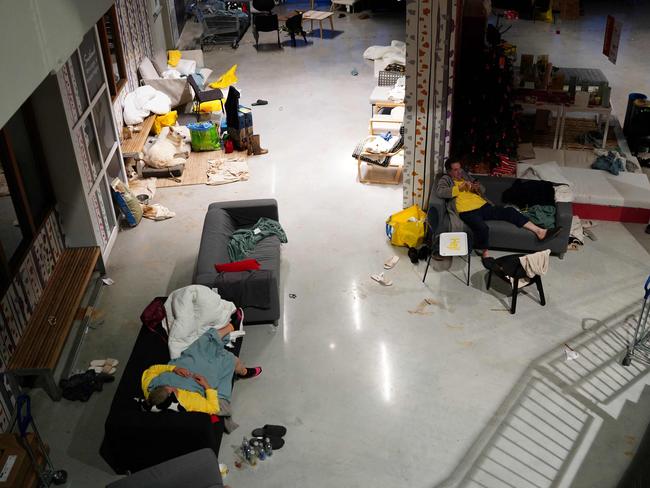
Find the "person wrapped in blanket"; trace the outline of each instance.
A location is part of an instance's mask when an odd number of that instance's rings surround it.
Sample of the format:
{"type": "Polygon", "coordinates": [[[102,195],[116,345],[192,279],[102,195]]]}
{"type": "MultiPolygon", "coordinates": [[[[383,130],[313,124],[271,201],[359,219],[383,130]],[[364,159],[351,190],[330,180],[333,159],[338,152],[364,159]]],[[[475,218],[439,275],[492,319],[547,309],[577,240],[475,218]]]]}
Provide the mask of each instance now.
{"type": "Polygon", "coordinates": [[[168,409],[179,411],[200,412],[209,414],[230,416],[230,405],[233,374],[243,379],[259,376],[262,371],[261,367],[246,368],[239,358],[224,348],[229,341],[228,334],[234,331],[231,323],[220,329],[211,328],[204,333],[177,357],[166,364],[154,365],[145,370],[140,381],[145,399],[143,407],[151,411],[160,411],[168,409]]]}

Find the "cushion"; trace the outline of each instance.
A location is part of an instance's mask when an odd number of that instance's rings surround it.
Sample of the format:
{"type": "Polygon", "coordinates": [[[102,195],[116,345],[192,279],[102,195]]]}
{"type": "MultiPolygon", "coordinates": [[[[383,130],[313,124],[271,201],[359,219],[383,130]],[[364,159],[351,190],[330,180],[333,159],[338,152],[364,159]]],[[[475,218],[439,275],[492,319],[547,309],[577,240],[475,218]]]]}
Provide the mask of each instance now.
{"type": "Polygon", "coordinates": [[[181,59],[181,52],[178,50],[169,50],[167,54],[168,54],[168,58],[167,61],[168,65],[172,67],[176,67],[181,59]]]}
{"type": "Polygon", "coordinates": [[[212,286],[216,274],[215,263],[226,263],[230,262],[227,247],[229,241],[232,234],[236,229],[235,225],[228,212],[221,208],[213,207],[208,209],[205,218],[197,262],[197,273],[194,281],[197,284],[202,284],[206,286],[212,286]]]}
{"type": "Polygon", "coordinates": [[[165,58],[164,54],[160,56],[153,56],[155,57],[151,60],[157,72],[161,74],[165,71],[169,69],[166,60],[166,56],[165,58]]]}
{"type": "Polygon", "coordinates": [[[156,69],[151,61],[148,57],[144,57],[138,68],[140,75],[143,80],[152,79],[156,79],[160,78],[159,72],[156,69]]]}
{"type": "MultiPolygon", "coordinates": [[[[359,159],[367,163],[386,167],[390,164],[391,156],[377,156],[361,155],[364,149],[367,138],[358,143],[353,151],[352,158],[359,159]]],[[[389,152],[393,153],[399,150],[403,147],[404,140],[403,138],[404,128],[403,125],[400,131],[401,135],[399,136],[393,136],[391,139],[392,146],[390,147],[389,152]]]]}
{"type": "Polygon", "coordinates": [[[254,259],[245,259],[243,260],[230,263],[215,264],[215,268],[217,272],[234,272],[238,271],[259,270],[260,268],[260,263],[254,259]]]}

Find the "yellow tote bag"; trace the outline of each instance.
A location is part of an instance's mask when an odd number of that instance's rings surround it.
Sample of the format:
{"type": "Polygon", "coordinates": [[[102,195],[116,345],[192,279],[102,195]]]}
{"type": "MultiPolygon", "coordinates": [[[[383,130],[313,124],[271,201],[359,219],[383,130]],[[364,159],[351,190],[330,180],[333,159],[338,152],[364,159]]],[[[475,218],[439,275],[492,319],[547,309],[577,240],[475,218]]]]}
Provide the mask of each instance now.
{"type": "Polygon", "coordinates": [[[426,213],[420,209],[418,205],[414,205],[410,207],[394,214],[389,217],[386,222],[386,233],[392,244],[396,246],[419,247],[422,243],[424,239],[426,230],[426,213]]]}

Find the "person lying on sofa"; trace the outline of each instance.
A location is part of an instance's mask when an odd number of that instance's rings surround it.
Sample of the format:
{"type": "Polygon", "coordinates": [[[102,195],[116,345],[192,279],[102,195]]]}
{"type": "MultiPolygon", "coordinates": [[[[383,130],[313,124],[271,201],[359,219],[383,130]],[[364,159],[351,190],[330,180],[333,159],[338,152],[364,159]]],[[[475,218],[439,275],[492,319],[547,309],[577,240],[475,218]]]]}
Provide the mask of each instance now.
{"type": "Polygon", "coordinates": [[[252,378],[260,375],[262,371],[261,367],[246,368],[239,358],[224,348],[228,334],[235,329],[230,322],[226,327],[219,329],[210,328],[184,351],[179,358],[172,360],[167,364],[153,365],[143,372],[141,383],[144,396],[149,407],[155,407],[159,410],[169,408],[184,411],[212,414],[229,415],[233,373],[236,373],[238,378],[252,378]]]}
{"type": "Polygon", "coordinates": [[[535,234],[540,241],[548,240],[554,237],[560,232],[562,228],[544,229],[531,222],[528,218],[512,207],[495,206],[488,202],[483,195],[485,190],[478,181],[465,172],[461,162],[448,159],[445,163],[445,169],[447,173],[440,178],[436,187],[436,196],[448,200],[447,209],[450,215],[452,230],[463,230],[462,221],[472,230],[474,249],[484,257],[488,257],[489,239],[489,228],[484,221],[495,220],[506,221],[535,234]]]}

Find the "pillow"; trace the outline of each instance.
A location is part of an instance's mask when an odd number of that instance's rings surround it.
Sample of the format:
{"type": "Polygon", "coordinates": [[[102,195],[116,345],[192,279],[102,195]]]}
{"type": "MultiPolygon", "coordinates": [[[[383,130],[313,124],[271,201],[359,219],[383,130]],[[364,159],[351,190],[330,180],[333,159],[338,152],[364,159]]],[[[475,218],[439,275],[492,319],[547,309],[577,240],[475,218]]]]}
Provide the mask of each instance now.
{"type": "Polygon", "coordinates": [[[161,78],[159,74],[156,70],[151,61],[148,57],[144,57],[138,68],[140,75],[143,80],[152,79],[156,79],[161,78]]]}
{"type": "Polygon", "coordinates": [[[176,67],[181,58],[181,52],[178,50],[170,50],[167,52],[168,56],[168,61],[167,61],[169,66],[176,67]]]}
{"type": "Polygon", "coordinates": [[[235,272],[239,271],[260,270],[260,263],[255,259],[246,259],[244,260],[228,263],[219,264],[215,264],[215,268],[217,272],[235,272]]]}
{"type": "Polygon", "coordinates": [[[200,103],[199,112],[204,113],[210,113],[221,112],[223,107],[225,103],[225,98],[220,100],[216,100],[204,102],[200,103]]]}

